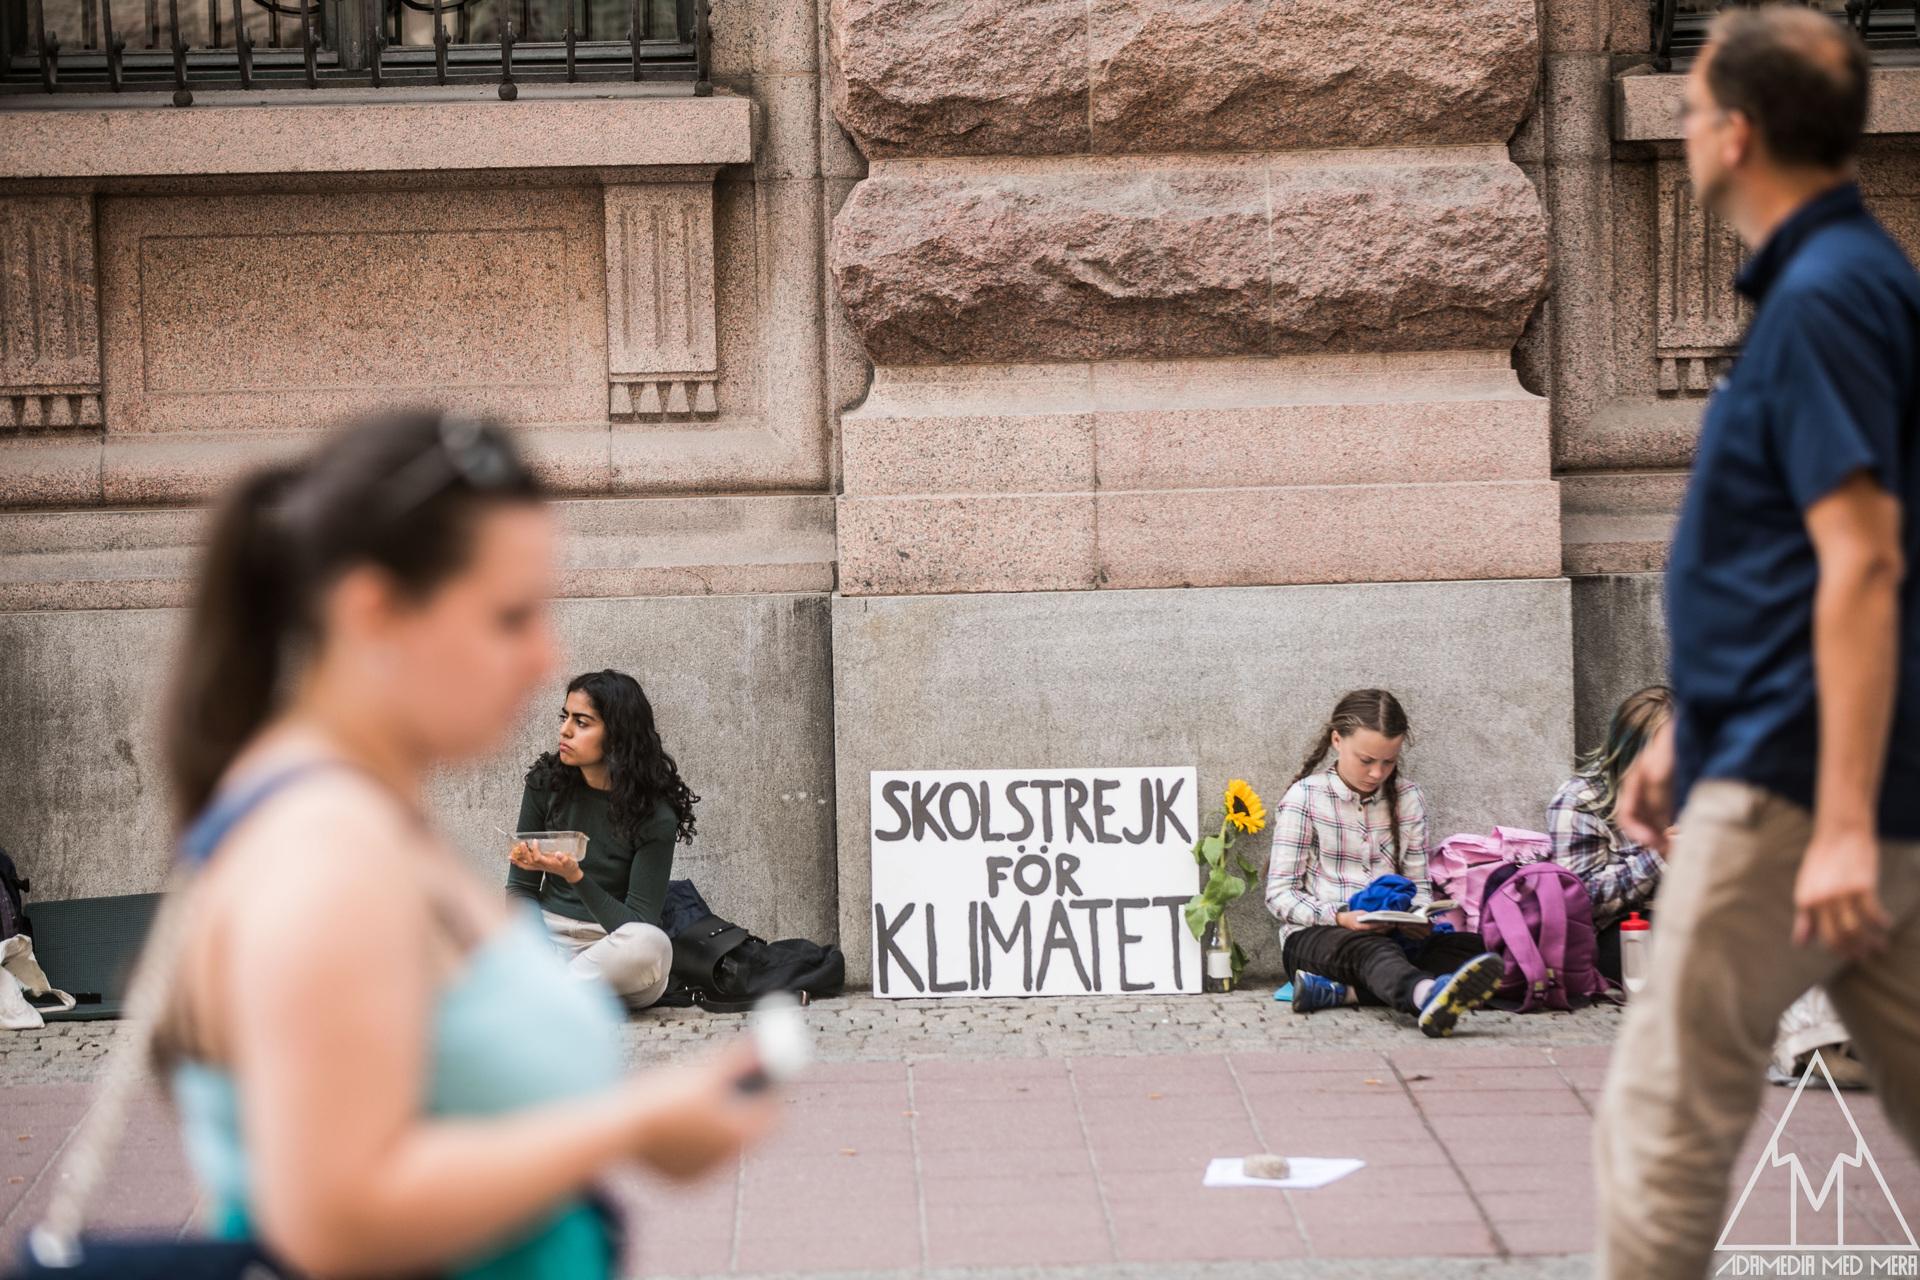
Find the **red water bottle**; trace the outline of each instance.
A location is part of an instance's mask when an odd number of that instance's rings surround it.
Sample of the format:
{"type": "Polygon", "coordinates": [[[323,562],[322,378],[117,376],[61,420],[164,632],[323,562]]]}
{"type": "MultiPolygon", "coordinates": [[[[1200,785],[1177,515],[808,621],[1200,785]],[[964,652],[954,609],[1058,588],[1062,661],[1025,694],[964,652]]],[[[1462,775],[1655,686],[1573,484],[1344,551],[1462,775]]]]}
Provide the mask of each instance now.
{"type": "Polygon", "coordinates": [[[1646,985],[1650,961],[1650,936],[1651,924],[1634,911],[1619,925],[1621,945],[1621,962],[1624,985],[1629,993],[1636,993],[1646,985]]]}

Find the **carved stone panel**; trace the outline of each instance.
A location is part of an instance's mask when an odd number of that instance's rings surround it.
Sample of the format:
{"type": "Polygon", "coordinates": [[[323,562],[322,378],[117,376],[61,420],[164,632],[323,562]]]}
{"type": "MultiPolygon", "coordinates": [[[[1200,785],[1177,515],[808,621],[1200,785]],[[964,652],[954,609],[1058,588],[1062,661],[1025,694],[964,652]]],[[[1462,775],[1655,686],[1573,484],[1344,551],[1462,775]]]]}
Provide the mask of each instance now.
{"type": "Polygon", "coordinates": [[[99,426],[101,420],[100,370],[92,197],[56,196],[0,200],[0,428],[39,432],[99,426]]]}
{"type": "Polygon", "coordinates": [[[616,419],[662,420],[712,416],[717,413],[716,378],[714,221],[713,184],[709,182],[614,185],[605,188],[605,206],[610,416],[616,419]]]}
{"type": "Polygon", "coordinates": [[[108,199],[101,206],[108,432],[269,430],[321,426],[351,414],[418,401],[522,423],[589,422],[603,418],[605,329],[596,191],[394,192],[378,198],[285,195],[108,199]]]}
{"type": "Polygon", "coordinates": [[[1752,309],[1732,285],[1744,253],[1732,228],[1703,209],[1694,198],[1683,160],[1662,160],[1658,165],[1659,217],[1656,338],[1660,393],[1668,395],[1704,395],[1734,353],[1752,309]]]}

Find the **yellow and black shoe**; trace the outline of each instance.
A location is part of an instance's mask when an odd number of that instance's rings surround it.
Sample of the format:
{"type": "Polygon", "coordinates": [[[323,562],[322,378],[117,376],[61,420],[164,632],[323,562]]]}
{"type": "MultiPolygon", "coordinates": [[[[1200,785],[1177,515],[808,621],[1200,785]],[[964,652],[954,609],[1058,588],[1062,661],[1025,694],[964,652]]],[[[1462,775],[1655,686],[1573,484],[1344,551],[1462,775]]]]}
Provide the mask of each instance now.
{"type": "Polygon", "coordinates": [[[1451,1036],[1461,1016],[1484,1005],[1490,1000],[1504,973],[1504,963],[1496,953],[1486,952],[1469,960],[1452,973],[1437,979],[1418,1018],[1419,1029],[1427,1036],[1437,1038],[1451,1036]]]}

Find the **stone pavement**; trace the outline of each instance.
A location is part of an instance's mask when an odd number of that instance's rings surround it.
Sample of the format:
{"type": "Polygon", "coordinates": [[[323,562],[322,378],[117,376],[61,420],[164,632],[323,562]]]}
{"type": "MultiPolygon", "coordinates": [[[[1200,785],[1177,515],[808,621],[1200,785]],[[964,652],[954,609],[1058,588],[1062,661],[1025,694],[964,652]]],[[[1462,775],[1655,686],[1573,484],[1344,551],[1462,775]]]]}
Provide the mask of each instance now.
{"type": "MultiPolygon", "coordinates": [[[[1286,1262],[1289,1276],[1467,1278],[1583,1275],[1592,1233],[1589,1121],[1616,1013],[1474,1018],[1454,1041],[1429,1042],[1378,1010],[1300,1017],[1254,994],[1120,1003],[1088,1000],[901,1004],[854,997],[815,1009],[824,1062],[786,1092],[782,1130],[724,1175],[687,1189],[636,1181],[627,1190],[642,1203],[641,1272],[647,1275],[1042,1277],[1046,1280],[1239,1280],[1286,1262]],[[1207,1159],[1267,1149],[1293,1155],[1360,1156],[1366,1168],[1316,1192],[1202,1189],[1207,1159]]],[[[82,1111],[99,1039],[69,1030],[0,1041],[6,1152],[0,1156],[0,1249],[10,1250],[47,1195],[46,1165],[82,1111]]],[[[137,1115],[106,1195],[108,1224],[182,1226],[196,1208],[163,1112],[151,1103],[137,1115]]],[[[1868,1096],[1848,1101],[1899,1207],[1920,1210],[1920,1170],[1868,1096]]],[[[654,1013],[629,1028],[636,1062],[676,1055],[737,1021],[654,1013]]],[[[1893,1213],[1877,1207],[1866,1170],[1845,1173],[1849,1239],[1901,1239],[1893,1213]]],[[[1852,1140],[1830,1096],[1808,1092],[1790,1131],[1808,1155],[1852,1140]]],[[[1743,1181],[1789,1095],[1773,1088],[1739,1169],[1743,1181]]],[[[1759,1232],[1784,1219],[1786,1197],[1757,1198],[1759,1232]]]]}

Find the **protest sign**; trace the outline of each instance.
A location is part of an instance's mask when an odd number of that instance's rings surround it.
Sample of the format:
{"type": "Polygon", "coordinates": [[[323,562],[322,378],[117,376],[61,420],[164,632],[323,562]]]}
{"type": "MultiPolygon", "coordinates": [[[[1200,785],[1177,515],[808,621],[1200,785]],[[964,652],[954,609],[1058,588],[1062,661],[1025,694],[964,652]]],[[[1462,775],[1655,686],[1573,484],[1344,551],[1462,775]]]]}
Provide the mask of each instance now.
{"type": "Polygon", "coordinates": [[[875,772],[871,776],[873,991],[886,997],[1067,995],[1197,992],[1202,988],[1199,950],[1184,921],[1181,909],[1198,887],[1192,852],[1197,822],[1196,775],[1193,768],[875,772]]]}

